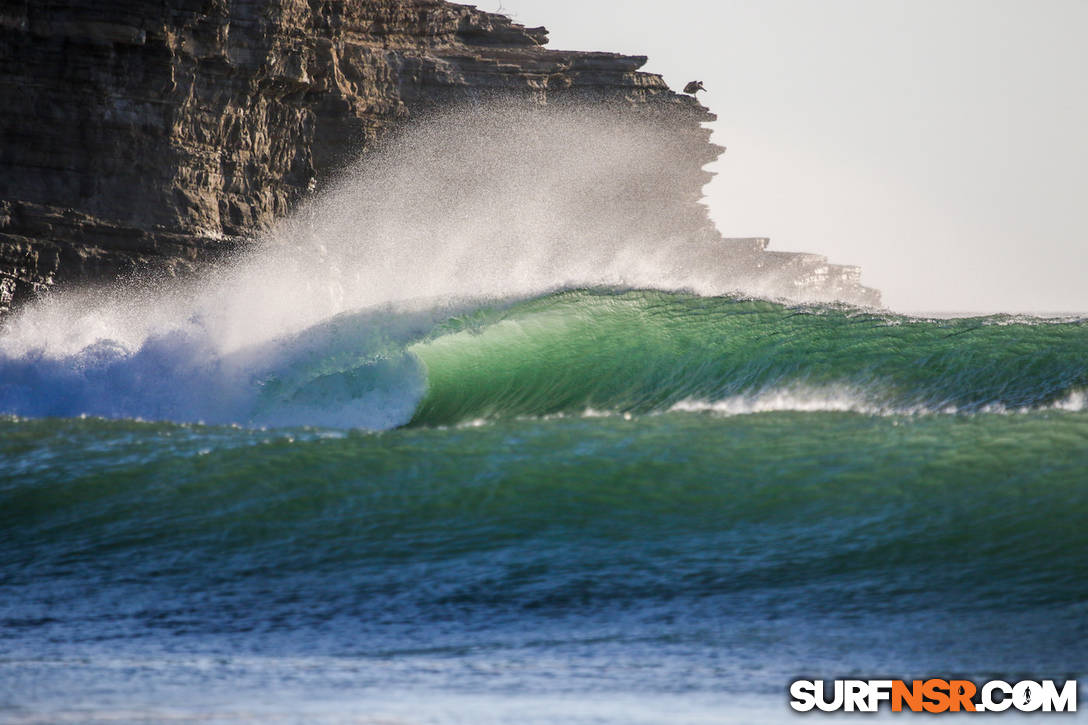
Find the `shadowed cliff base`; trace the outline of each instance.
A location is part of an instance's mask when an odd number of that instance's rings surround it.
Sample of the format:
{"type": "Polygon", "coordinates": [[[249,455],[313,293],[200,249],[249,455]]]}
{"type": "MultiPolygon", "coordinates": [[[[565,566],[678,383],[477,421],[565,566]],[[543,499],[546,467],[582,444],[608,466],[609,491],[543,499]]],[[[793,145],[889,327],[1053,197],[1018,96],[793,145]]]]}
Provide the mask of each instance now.
{"type": "MultiPolygon", "coordinates": [[[[603,255],[602,239],[648,248],[666,266],[666,250],[700,256],[725,279],[753,294],[878,304],[879,296],[859,283],[857,269],[830,265],[819,256],[764,252],[766,239],[722,240],[700,201],[709,173],[702,169],[721,152],[703,124],[715,118],[693,98],[672,92],[658,75],[640,72],[645,57],[547,49],[545,30],[525,28],[500,15],[435,0],[333,1],[316,8],[297,0],[249,3],[125,0],[108,6],[73,0],[49,4],[15,3],[0,18],[0,96],[8,111],[0,121],[6,144],[0,164],[0,309],[7,309],[51,288],[189,273],[263,239],[278,220],[362,157],[361,169],[383,144],[399,144],[389,133],[440,116],[439,129],[453,106],[488,139],[507,134],[482,162],[483,143],[473,149],[479,169],[468,169],[456,182],[477,214],[492,213],[495,228],[511,215],[478,206],[476,188],[495,190],[497,179],[517,179],[519,200],[533,203],[535,232],[578,246],[577,232],[595,236],[587,245],[603,255]],[[638,154],[617,177],[571,167],[571,177],[593,175],[597,184],[571,219],[542,209],[541,201],[564,197],[553,188],[533,189],[532,164],[498,175],[495,166],[511,162],[512,139],[523,142],[520,157],[559,157],[588,143],[555,127],[538,139],[530,108],[548,119],[588,114],[587,124],[611,123],[639,137],[638,154]]],[[[409,174],[420,187],[401,191],[439,215],[450,194],[419,202],[439,181],[409,174]]],[[[586,188],[552,176],[558,186],[567,183],[567,203],[586,188]]],[[[352,223],[376,230],[380,223],[359,212],[352,223]]],[[[433,235],[430,245],[437,252],[450,241],[433,235]]],[[[523,220],[506,233],[525,236],[523,220]]],[[[402,143],[395,156],[412,160],[402,143]]],[[[585,155],[571,162],[588,166],[585,155]]]]}

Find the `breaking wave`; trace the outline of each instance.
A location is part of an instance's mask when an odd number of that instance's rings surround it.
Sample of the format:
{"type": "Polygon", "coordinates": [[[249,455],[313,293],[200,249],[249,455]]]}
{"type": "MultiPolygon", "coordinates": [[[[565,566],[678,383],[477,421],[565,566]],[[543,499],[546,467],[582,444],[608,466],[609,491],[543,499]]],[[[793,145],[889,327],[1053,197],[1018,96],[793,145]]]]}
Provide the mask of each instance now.
{"type": "Polygon", "coordinates": [[[117,341],[99,341],[64,356],[34,350],[0,358],[0,411],[23,416],[91,416],[266,426],[302,425],[378,429],[407,425],[445,425],[474,420],[598,412],[635,415],[671,411],[709,411],[732,414],[772,411],[853,411],[866,414],[979,413],[1055,408],[1083,409],[1088,381],[1088,324],[1081,320],[1054,321],[1004,316],[948,320],[918,319],[835,306],[793,306],[758,300],[657,291],[596,289],[564,291],[521,300],[411,310],[388,308],[340,315],[302,332],[224,354],[214,349],[198,326],[153,337],[131,351],[117,341]]]}
{"type": "Polygon", "coordinates": [[[484,108],[433,119],[404,132],[267,233],[249,251],[195,279],[133,282],[107,290],[69,290],[33,303],[0,328],[0,412],[30,417],[78,416],[270,426],[306,425],[374,429],[515,417],[603,412],[633,415],[698,408],[730,413],[791,409],[880,413],[1005,411],[1054,406],[1083,407],[1088,339],[1084,321],[997,317],[945,321],[923,320],[827,304],[795,306],[753,298],[778,293],[745,276],[711,240],[692,241],[703,221],[694,202],[683,220],[641,201],[675,194],[668,174],[680,150],[662,144],[655,130],[586,107],[546,113],[484,108]]]}

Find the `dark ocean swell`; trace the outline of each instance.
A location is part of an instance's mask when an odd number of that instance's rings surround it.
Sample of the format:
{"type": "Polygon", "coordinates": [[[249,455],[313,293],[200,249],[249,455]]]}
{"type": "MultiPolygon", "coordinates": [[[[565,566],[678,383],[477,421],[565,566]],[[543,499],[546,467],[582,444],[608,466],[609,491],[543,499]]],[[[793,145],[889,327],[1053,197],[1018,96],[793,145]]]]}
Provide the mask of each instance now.
{"type": "Polygon", "coordinates": [[[150,626],[192,596],[211,596],[240,617],[282,607],[315,621],[346,610],[375,616],[465,608],[510,614],[521,610],[614,607],[620,602],[763,598],[780,608],[869,609],[1083,606],[1088,578],[1088,415],[1054,411],[1013,415],[897,417],[828,412],[778,412],[744,417],[675,412],[643,419],[579,418],[367,434],[300,430],[284,433],[95,420],[7,421],[0,425],[0,537],[5,555],[0,582],[14,610],[20,591],[53,596],[55,617],[87,609],[99,594],[134,589],[169,592],[163,602],[113,603],[150,626]],[[298,594],[310,579],[322,584],[309,594],[298,594]],[[95,582],[92,586],[52,586],[60,582],[95,582]]]}

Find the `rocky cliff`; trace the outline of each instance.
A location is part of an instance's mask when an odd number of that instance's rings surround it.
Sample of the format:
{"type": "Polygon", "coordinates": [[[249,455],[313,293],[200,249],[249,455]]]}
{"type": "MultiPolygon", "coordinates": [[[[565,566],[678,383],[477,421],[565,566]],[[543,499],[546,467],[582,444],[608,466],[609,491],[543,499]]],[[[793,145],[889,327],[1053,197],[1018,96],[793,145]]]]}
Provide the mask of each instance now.
{"type": "Polygon", "coordinates": [[[325,177],[377,144],[393,128],[451,104],[513,99],[529,105],[553,105],[577,98],[615,107],[615,113],[653,125],[671,152],[672,165],[647,170],[647,183],[623,195],[624,202],[641,211],[643,232],[648,208],[670,234],[682,233],[727,274],[755,275],[783,294],[877,304],[878,294],[860,285],[856,268],[829,265],[821,256],[766,252],[766,239],[723,240],[713,227],[699,199],[710,175],[702,168],[723,150],[711,144],[704,123],[715,118],[692,97],[671,92],[660,76],[639,71],[646,58],[605,53],[550,50],[544,28],[525,28],[503,16],[437,0],[73,0],[0,0],[0,305],[2,310],[50,286],[113,279],[151,269],[175,274],[216,260],[286,213],[325,177]]]}

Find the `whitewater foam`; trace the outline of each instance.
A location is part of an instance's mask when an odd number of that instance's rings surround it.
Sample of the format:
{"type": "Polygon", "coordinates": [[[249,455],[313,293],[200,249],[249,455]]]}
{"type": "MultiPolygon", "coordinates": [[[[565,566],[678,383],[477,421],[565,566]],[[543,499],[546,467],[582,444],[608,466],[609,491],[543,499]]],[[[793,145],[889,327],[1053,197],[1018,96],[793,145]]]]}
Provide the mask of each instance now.
{"type": "Polygon", "coordinates": [[[888,408],[872,403],[859,391],[846,388],[812,389],[783,389],[761,391],[755,394],[732,396],[719,400],[686,399],[670,407],[669,412],[709,412],[724,415],[744,415],[757,413],[789,411],[806,412],[854,412],[872,415],[888,413],[888,408]]]}
{"type": "Polygon", "coordinates": [[[415,315],[382,311],[335,319],[325,325],[248,348],[225,352],[215,346],[207,330],[197,325],[150,336],[133,350],[114,340],[100,340],[69,354],[34,349],[19,356],[0,355],[0,409],[31,417],[87,415],[108,418],[265,426],[306,425],[343,428],[386,429],[407,423],[425,390],[425,374],[415,358],[403,352],[403,344],[431,327],[415,315]]]}
{"type": "MultiPolygon", "coordinates": [[[[882,416],[957,415],[965,413],[957,405],[898,405],[874,402],[880,395],[868,395],[859,390],[841,387],[820,389],[793,388],[764,390],[754,394],[733,396],[718,400],[687,399],[674,404],[667,412],[709,413],[726,416],[747,415],[771,412],[846,412],[882,416]]],[[[966,414],[1015,414],[1045,412],[1049,410],[1073,412],[1088,411],[1088,396],[1083,392],[1075,391],[1054,403],[1039,405],[1019,406],[991,403],[969,410],[966,414]]],[[[593,415],[602,415],[594,410],[593,415]]]]}

